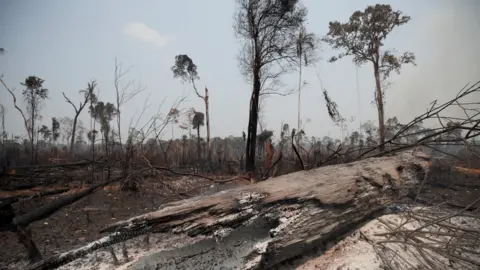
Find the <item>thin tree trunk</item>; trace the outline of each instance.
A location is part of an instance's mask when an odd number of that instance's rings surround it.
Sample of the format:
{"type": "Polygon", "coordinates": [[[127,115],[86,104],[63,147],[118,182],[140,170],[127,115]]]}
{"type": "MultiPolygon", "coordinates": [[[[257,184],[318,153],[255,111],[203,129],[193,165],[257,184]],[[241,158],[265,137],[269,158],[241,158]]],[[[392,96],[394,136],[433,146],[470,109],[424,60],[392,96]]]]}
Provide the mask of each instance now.
{"type": "Polygon", "coordinates": [[[31,153],[31,164],[33,165],[35,162],[35,155],[34,148],[35,138],[34,134],[35,118],[35,108],[34,97],[31,97],[31,105],[30,103],[31,109],[31,125],[30,129],[31,135],[30,149],[31,153]]]}
{"type": "Polygon", "coordinates": [[[212,165],[211,154],[211,138],[210,127],[209,108],[209,93],[207,87],[205,87],[205,95],[204,99],[205,105],[206,125],[207,131],[207,153],[208,165],[210,168],[210,170],[212,165]]]}
{"type": "Polygon", "coordinates": [[[197,164],[200,165],[201,155],[200,138],[200,124],[197,128],[197,164]]]}
{"type": "Polygon", "coordinates": [[[300,55],[299,62],[299,73],[298,90],[298,117],[297,132],[300,132],[301,128],[301,84],[302,70],[302,66],[301,57],[300,55]]]}
{"type": "MultiPolygon", "coordinates": [[[[120,104],[118,102],[117,105],[117,116],[116,114],[117,120],[118,136],[120,147],[121,152],[123,153],[123,146],[121,132],[121,116],[120,107],[119,109],[120,104]]],[[[127,136],[128,138],[128,133],[127,136]]]]}
{"type": "Polygon", "coordinates": [[[77,112],[75,116],[73,121],[73,125],[70,146],[70,153],[72,157],[74,154],[74,145],[75,141],[76,127],[78,119],[79,113],[77,112]]]}

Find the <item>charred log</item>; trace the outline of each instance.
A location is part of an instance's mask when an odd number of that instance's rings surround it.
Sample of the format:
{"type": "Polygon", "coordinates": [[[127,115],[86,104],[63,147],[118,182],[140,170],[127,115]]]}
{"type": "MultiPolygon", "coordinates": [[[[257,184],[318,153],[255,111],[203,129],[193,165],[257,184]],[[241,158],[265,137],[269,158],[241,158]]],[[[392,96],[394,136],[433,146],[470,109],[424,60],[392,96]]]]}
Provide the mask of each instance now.
{"type": "Polygon", "coordinates": [[[360,223],[370,219],[394,201],[407,195],[422,179],[427,169],[426,161],[416,157],[410,151],[395,156],[367,159],[351,163],[325,167],[285,175],[255,184],[221,192],[210,196],[198,197],[168,204],[159,210],[108,226],[103,231],[111,234],[86,246],[47,259],[34,265],[29,269],[51,269],[75,260],[97,249],[119,243],[125,243],[129,239],[148,233],[164,233],[169,238],[179,235],[194,239],[195,243],[191,247],[177,248],[169,247],[172,251],[162,251],[131,261],[131,269],[142,269],[148,265],[156,269],[167,269],[168,267],[204,269],[212,265],[223,266],[231,265],[246,269],[268,269],[311,250],[320,247],[327,242],[347,232],[360,223]]]}

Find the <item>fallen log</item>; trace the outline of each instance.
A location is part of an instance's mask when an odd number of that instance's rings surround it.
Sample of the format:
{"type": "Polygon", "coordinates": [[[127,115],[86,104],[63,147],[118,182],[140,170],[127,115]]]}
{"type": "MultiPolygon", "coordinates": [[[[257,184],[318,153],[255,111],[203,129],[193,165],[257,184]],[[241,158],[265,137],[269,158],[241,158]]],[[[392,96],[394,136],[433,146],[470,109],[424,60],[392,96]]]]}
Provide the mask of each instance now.
{"type": "Polygon", "coordinates": [[[17,201],[20,199],[33,199],[47,196],[60,194],[65,192],[69,190],[69,188],[52,188],[48,189],[47,188],[43,189],[33,189],[23,190],[15,192],[10,192],[11,196],[5,197],[1,197],[1,193],[0,196],[0,201],[5,201],[13,199],[17,199],[17,201]]]}
{"type": "Polygon", "coordinates": [[[16,171],[35,171],[52,169],[59,168],[57,169],[63,168],[61,169],[70,168],[83,167],[88,166],[92,164],[101,164],[101,162],[95,161],[79,161],[75,162],[62,164],[41,164],[37,165],[17,166],[12,168],[16,171]]]}
{"type": "Polygon", "coordinates": [[[76,193],[62,196],[55,200],[41,206],[23,215],[13,217],[10,223],[6,227],[10,230],[16,232],[19,240],[23,244],[27,251],[30,261],[33,263],[40,261],[42,258],[41,254],[37,247],[36,243],[33,241],[31,232],[28,226],[33,222],[46,218],[61,209],[87,196],[96,190],[116,181],[123,179],[123,177],[118,177],[116,178],[112,178],[102,183],[99,183],[76,193]]]}
{"type": "Polygon", "coordinates": [[[144,234],[165,235],[165,239],[172,239],[176,234],[190,239],[193,244],[181,246],[178,240],[175,245],[160,247],[168,240],[149,245],[149,251],[139,251],[141,245],[135,244],[129,246],[136,249],[135,253],[144,255],[124,265],[125,269],[209,269],[215,264],[215,268],[266,269],[277,266],[306,252],[316,249],[350,231],[362,223],[371,219],[392,202],[408,194],[425,178],[428,167],[424,159],[409,152],[404,152],[389,157],[371,158],[351,163],[324,167],[285,175],[255,184],[225,191],[209,196],[191,198],[186,200],[167,204],[157,211],[112,224],[102,231],[110,234],[85,246],[51,257],[32,265],[28,269],[52,269],[71,262],[68,269],[80,264],[84,266],[93,260],[78,262],[74,261],[96,250],[119,243],[126,246],[138,236],[144,234]]]}
{"type": "Polygon", "coordinates": [[[15,226],[11,223],[15,215],[12,205],[17,202],[21,199],[33,199],[41,197],[59,194],[64,193],[70,189],[62,188],[61,189],[41,190],[30,190],[26,192],[19,194],[7,197],[0,197],[0,231],[6,230],[15,231],[15,226]]]}
{"type": "Polygon", "coordinates": [[[21,226],[26,227],[31,223],[47,217],[56,212],[62,208],[67,206],[83,198],[92,193],[96,190],[114,182],[123,179],[123,177],[116,177],[118,178],[113,178],[104,182],[96,184],[81,191],[76,193],[62,196],[55,200],[50,202],[27,213],[20,216],[15,217],[12,222],[14,226],[21,226]]]}

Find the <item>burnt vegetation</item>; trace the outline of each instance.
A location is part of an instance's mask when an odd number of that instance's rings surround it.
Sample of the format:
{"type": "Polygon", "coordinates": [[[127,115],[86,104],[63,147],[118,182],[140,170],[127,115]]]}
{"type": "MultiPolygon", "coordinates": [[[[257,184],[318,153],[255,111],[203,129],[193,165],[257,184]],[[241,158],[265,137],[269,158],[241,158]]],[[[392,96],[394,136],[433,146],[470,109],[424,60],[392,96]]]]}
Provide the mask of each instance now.
{"type": "MultiPolygon", "coordinates": [[[[400,73],[402,66],[415,63],[415,55],[409,51],[396,56],[393,49],[383,49],[384,43],[390,33],[410,21],[410,17],[388,5],[376,4],[354,12],[346,22],[330,21],[328,33],[320,39],[307,30],[307,9],[299,1],[261,0],[237,0],[233,30],[241,45],[238,56],[239,69],[249,85],[250,106],[244,110],[249,119],[247,130],[225,138],[215,137],[211,130],[209,91],[206,86],[203,93],[197,88],[200,78],[195,61],[186,54],[178,54],[172,61],[172,78],[191,85],[196,96],[204,102],[204,108],[184,108],[182,96],[170,104],[163,104],[155,115],[145,116],[148,96],[143,109],[128,127],[121,127],[122,108],[146,89],[141,84],[126,79],[129,71],[115,59],[113,89],[116,99],[111,101],[102,100],[95,80],[86,83],[79,98],[62,92],[63,99],[74,109],[70,116],[58,115],[49,119],[42,118],[42,111],[51,92],[44,86],[46,78],[30,76],[18,84],[23,90],[18,93],[10,87],[16,83],[0,80],[16,111],[7,111],[1,105],[0,178],[0,231],[2,238],[15,243],[7,251],[19,251],[12,256],[3,251],[0,258],[6,262],[2,267],[41,269],[53,269],[103,247],[112,255],[112,264],[119,265],[121,260],[109,246],[146,233],[146,244],[156,220],[138,220],[133,229],[122,223],[105,227],[116,219],[124,219],[155,210],[166,203],[214,193],[219,190],[266,181],[275,181],[277,177],[295,172],[352,162],[358,166],[368,158],[386,158],[408,150],[423,152],[432,170],[421,179],[422,183],[394,200],[389,198],[374,206],[376,211],[403,199],[426,206],[444,206],[456,211],[448,217],[436,212],[426,217],[420,213],[408,215],[411,222],[427,218],[429,226],[437,225],[456,237],[456,246],[447,241],[426,247],[418,242],[424,235],[420,229],[409,231],[391,227],[388,242],[373,242],[377,246],[397,241],[420,250],[427,249],[442,254],[466,269],[480,268],[480,260],[471,241],[480,239],[479,229],[470,230],[449,224],[448,219],[466,214],[477,218],[480,198],[480,149],[477,138],[480,133],[479,103],[472,98],[480,92],[480,83],[468,84],[444,104],[433,100],[426,112],[403,124],[397,117],[385,118],[384,81],[394,72],[400,73]],[[307,126],[301,119],[302,68],[319,61],[318,50],[320,42],[339,51],[329,62],[349,58],[357,67],[371,62],[375,81],[375,105],[378,111],[378,120],[364,122],[360,129],[348,133],[342,138],[309,134],[307,126]],[[298,72],[298,121],[295,128],[284,122],[278,130],[265,129],[261,117],[261,99],[270,94],[288,95],[295,92],[284,87],[281,81],[283,75],[298,72]],[[68,256],[58,255],[100,237],[102,232],[114,232],[117,226],[131,231],[131,235],[107,235],[97,244],[84,249],[67,252],[68,256]],[[5,129],[5,121],[22,121],[27,136],[14,134],[5,129]],[[90,123],[83,123],[79,117],[88,113],[90,123]],[[450,115],[452,108],[463,113],[450,115]],[[182,130],[182,136],[175,135],[173,130],[182,130]],[[206,138],[201,137],[201,129],[206,129],[206,138]],[[171,135],[164,131],[172,129],[171,135]]],[[[324,97],[325,112],[343,132],[347,121],[326,89],[319,89],[324,97]]],[[[166,218],[158,231],[165,232],[173,230],[175,222],[213,206],[205,202],[205,209],[188,202],[193,212],[166,218]]],[[[374,212],[363,208],[367,203],[355,197],[355,207],[343,201],[341,206],[363,213],[352,224],[374,217],[374,212]]],[[[264,205],[289,204],[283,197],[264,205]]],[[[212,211],[204,215],[211,215],[220,226],[221,215],[212,211]]],[[[213,228],[206,226],[199,228],[205,235],[212,234],[213,228]]],[[[235,212],[231,202],[218,211],[235,212]]],[[[122,250],[125,262],[131,260],[124,243],[122,250]]],[[[425,259],[427,266],[435,268],[435,261],[425,259]]],[[[331,213],[340,213],[332,206],[325,204],[331,213]]],[[[401,174],[405,167],[399,166],[396,170],[401,174]]],[[[269,182],[260,187],[275,187],[269,182]]],[[[7,50],[0,48],[0,54],[8,54],[7,50]]],[[[376,190],[375,196],[385,195],[376,190]]],[[[396,267],[385,263],[391,270],[396,267]]],[[[195,234],[185,229],[185,234],[195,234]]],[[[252,187],[257,191],[265,189],[252,187]]]]}

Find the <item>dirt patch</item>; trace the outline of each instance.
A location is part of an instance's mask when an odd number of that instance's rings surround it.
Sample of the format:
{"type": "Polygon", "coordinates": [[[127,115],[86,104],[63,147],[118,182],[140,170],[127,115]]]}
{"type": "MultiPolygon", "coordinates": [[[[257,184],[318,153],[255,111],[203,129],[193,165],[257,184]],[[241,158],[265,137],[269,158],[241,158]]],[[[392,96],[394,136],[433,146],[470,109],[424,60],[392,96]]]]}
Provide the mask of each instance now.
{"type": "MultiPolygon", "coordinates": [[[[162,204],[186,198],[185,193],[191,196],[213,193],[228,187],[211,187],[208,181],[199,181],[186,178],[179,178],[161,182],[153,180],[149,180],[141,183],[140,192],[129,192],[121,191],[118,185],[108,186],[103,188],[71,205],[64,208],[47,218],[30,224],[33,238],[42,254],[45,258],[58,253],[63,252],[97,239],[101,236],[99,231],[107,225],[119,220],[122,220],[158,209],[162,204]]],[[[0,269],[14,269],[26,262],[27,256],[24,248],[18,241],[16,236],[13,232],[4,231],[0,233],[0,242],[3,246],[0,250],[0,269]]],[[[23,199],[13,205],[16,215],[28,212],[69,193],[78,192],[82,189],[77,182],[62,187],[56,186],[42,187],[42,190],[68,187],[71,189],[65,193],[31,199],[23,199]]],[[[23,191],[1,192],[0,198],[18,195],[18,193],[36,195],[36,190],[23,191]]]]}

